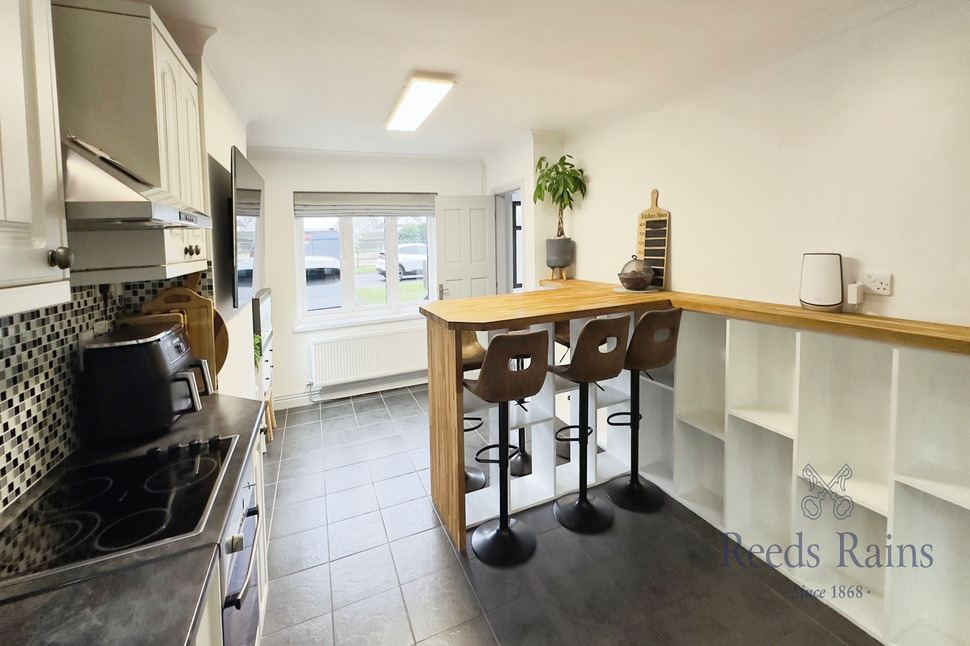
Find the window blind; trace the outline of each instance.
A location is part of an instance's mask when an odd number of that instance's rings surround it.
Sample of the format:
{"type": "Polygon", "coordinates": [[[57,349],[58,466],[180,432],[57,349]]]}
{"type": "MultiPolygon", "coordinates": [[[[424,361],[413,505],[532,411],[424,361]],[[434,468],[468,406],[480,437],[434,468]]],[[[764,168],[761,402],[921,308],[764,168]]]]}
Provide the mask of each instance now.
{"type": "Polygon", "coordinates": [[[294,213],[296,217],[372,217],[376,216],[391,217],[407,216],[426,217],[434,215],[435,194],[429,193],[348,193],[326,192],[294,192],[294,213]]]}

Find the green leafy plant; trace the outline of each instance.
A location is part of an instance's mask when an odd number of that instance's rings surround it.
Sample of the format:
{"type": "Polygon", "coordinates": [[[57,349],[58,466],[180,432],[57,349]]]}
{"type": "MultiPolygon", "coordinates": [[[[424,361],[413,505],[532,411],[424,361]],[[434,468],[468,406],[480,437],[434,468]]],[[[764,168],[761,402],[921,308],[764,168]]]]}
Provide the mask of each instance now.
{"type": "Polygon", "coordinates": [[[253,337],[254,359],[254,367],[258,370],[260,361],[262,354],[262,337],[258,334],[254,334],[253,337]]]}
{"type": "Polygon", "coordinates": [[[574,194],[578,193],[585,198],[587,191],[587,179],[582,168],[577,167],[569,160],[573,158],[569,155],[563,155],[556,164],[550,164],[545,156],[539,158],[536,168],[537,173],[535,190],[533,196],[535,203],[545,199],[548,194],[550,202],[557,205],[559,210],[558,214],[557,239],[565,236],[563,226],[563,213],[566,208],[571,208],[574,202],[574,194]]]}

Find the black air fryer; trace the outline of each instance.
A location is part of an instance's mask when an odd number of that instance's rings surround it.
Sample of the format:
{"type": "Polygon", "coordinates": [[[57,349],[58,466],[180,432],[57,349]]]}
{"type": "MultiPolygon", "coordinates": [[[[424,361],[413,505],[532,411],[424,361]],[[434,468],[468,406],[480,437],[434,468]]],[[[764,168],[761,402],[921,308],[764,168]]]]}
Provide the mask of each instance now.
{"type": "Polygon", "coordinates": [[[199,391],[191,368],[195,363],[183,327],[167,325],[126,326],[107,334],[97,336],[82,346],[81,372],[79,389],[80,429],[82,437],[88,440],[107,441],[143,435],[158,435],[167,432],[180,414],[201,410],[199,391]]]}

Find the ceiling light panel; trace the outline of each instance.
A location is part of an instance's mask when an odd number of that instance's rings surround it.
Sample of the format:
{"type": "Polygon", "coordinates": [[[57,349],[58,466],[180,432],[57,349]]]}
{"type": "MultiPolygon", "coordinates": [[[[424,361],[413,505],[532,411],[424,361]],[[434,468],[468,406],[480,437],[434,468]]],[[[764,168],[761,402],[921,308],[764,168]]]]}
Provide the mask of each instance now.
{"type": "Polygon", "coordinates": [[[386,129],[393,131],[415,131],[437,106],[454,85],[454,79],[414,76],[409,81],[402,96],[387,122],[386,129]]]}

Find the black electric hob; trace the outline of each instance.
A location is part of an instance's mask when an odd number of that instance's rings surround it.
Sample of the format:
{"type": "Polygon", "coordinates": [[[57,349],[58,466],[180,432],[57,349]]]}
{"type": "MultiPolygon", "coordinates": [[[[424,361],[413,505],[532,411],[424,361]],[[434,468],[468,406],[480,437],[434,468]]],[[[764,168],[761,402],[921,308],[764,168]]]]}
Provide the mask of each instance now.
{"type": "Polygon", "coordinates": [[[214,437],[207,441],[196,440],[186,445],[174,444],[166,448],[154,447],[143,455],[82,466],[68,471],[0,532],[0,581],[40,573],[124,553],[200,530],[232,448],[234,437],[214,437]]]}

